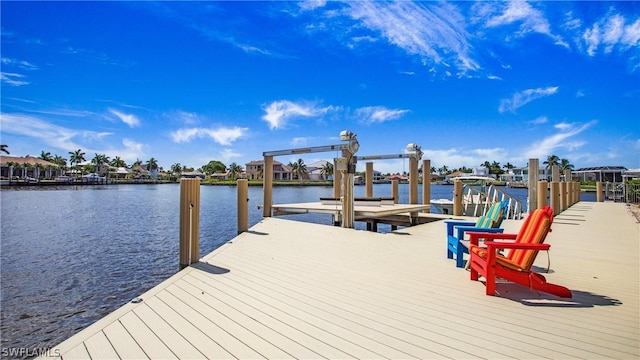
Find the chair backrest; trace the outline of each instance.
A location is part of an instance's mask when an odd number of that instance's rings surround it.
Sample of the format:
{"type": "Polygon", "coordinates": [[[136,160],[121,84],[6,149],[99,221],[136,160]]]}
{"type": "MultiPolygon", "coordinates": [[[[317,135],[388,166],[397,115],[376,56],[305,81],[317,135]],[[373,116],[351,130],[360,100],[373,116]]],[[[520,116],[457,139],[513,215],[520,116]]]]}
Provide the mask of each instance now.
{"type": "Polygon", "coordinates": [[[491,205],[487,212],[484,216],[481,216],[476,224],[477,227],[492,228],[498,228],[501,224],[505,217],[506,208],[507,204],[507,201],[501,201],[495,203],[491,205]],[[483,223],[489,221],[492,223],[486,224],[483,223]],[[485,217],[489,219],[489,220],[481,218],[485,217]],[[481,225],[481,219],[483,222],[481,225]]]}
{"type": "MultiPolygon", "coordinates": [[[[543,243],[547,235],[551,230],[551,225],[553,221],[553,210],[548,206],[535,210],[525,219],[515,240],[516,243],[520,243],[539,244],[543,243]]],[[[537,255],[538,250],[532,250],[514,249],[508,253],[507,259],[514,263],[519,265],[523,269],[529,271],[537,255]]]]}

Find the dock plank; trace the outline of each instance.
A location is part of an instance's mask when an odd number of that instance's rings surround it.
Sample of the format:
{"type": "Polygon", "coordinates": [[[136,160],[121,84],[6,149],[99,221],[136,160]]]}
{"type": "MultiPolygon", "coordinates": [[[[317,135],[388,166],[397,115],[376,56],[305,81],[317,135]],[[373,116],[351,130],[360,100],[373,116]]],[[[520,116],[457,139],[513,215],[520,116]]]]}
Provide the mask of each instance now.
{"type": "Polygon", "coordinates": [[[120,321],[112,323],[103,330],[105,335],[121,359],[149,359],[149,356],[143,351],[138,343],[132,338],[130,333],[125,328],[120,321]]]}
{"type": "MultiPolygon", "coordinates": [[[[115,350],[103,331],[100,331],[87,339],[84,343],[86,347],[87,352],[91,358],[100,359],[118,359],[120,358],[118,354],[115,350]]],[[[63,353],[63,359],[65,356],[63,353]]]]}
{"type": "Polygon", "coordinates": [[[196,349],[196,347],[188,341],[193,330],[193,327],[179,327],[178,330],[172,326],[173,320],[177,320],[179,316],[172,312],[170,308],[164,306],[158,298],[154,297],[146,300],[143,306],[136,307],[134,311],[137,316],[143,321],[178,358],[187,359],[203,359],[208,357],[196,349]]]}
{"type": "Polygon", "coordinates": [[[128,333],[135,337],[135,340],[147,356],[151,359],[177,359],[177,357],[147,326],[135,313],[129,312],[120,319],[121,324],[125,327],[128,333]]]}

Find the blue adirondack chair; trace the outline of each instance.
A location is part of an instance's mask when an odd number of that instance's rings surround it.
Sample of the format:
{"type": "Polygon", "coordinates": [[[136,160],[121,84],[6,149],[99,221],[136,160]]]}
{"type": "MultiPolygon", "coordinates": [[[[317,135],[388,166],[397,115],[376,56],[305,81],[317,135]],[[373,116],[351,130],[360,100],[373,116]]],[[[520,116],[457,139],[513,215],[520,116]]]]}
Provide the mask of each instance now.
{"type": "Polygon", "coordinates": [[[446,220],[447,228],[447,258],[452,259],[455,253],[456,259],[456,267],[464,267],[463,254],[469,252],[468,247],[462,242],[465,236],[465,232],[473,231],[478,232],[502,233],[504,231],[500,227],[502,222],[505,217],[505,212],[507,211],[508,201],[502,201],[493,204],[489,209],[486,214],[478,218],[477,222],[456,221],[446,220]]]}

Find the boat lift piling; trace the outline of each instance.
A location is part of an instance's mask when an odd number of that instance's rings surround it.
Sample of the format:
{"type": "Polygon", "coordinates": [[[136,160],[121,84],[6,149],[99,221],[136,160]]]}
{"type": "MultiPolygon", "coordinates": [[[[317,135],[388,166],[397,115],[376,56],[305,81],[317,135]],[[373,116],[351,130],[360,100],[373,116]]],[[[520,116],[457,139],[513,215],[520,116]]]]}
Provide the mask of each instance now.
{"type": "Polygon", "coordinates": [[[190,265],[199,261],[200,213],[200,179],[180,179],[180,225],[179,268],[181,270],[190,265]]]}

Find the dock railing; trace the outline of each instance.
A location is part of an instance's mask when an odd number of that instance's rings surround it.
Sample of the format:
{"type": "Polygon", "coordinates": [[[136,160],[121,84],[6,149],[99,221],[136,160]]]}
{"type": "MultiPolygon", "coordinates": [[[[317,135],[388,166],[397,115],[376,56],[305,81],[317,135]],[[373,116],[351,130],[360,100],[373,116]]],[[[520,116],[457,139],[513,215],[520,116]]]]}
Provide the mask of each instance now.
{"type": "Polygon", "coordinates": [[[497,188],[496,186],[490,185],[485,192],[473,187],[465,184],[463,187],[463,200],[464,214],[468,216],[483,216],[493,204],[502,201],[507,201],[507,210],[505,218],[508,219],[522,219],[522,202],[514,197],[497,188]]]}

